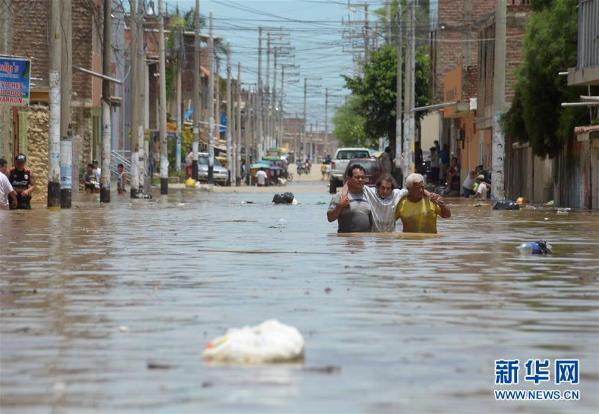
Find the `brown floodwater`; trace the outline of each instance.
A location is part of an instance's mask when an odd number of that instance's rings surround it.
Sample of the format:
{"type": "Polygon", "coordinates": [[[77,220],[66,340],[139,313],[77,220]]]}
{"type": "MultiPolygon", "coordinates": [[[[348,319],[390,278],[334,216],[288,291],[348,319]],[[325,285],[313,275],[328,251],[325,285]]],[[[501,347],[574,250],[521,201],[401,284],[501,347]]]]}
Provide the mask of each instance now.
{"type": "Polygon", "coordinates": [[[451,413],[529,412],[540,413],[598,413],[599,401],[599,212],[574,212],[562,216],[551,210],[493,211],[464,200],[451,200],[453,218],[439,221],[439,236],[407,237],[398,234],[337,236],[335,224],[327,223],[325,213],[330,196],[321,182],[299,192],[299,206],[271,206],[272,193],[224,193],[172,190],[168,197],[146,201],[114,196],[111,205],[99,205],[95,196],[83,195],[70,211],[48,212],[42,205],[31,211],[0,211],[0,412],[5,413],[165,412],[252,413],[288,412],[451,413]],[[257,324],[271,317],[297,327],[304,335],[306,347],[304,364],[250,367],[210,366],[202,361],[201,352],[207,342],[229,327],[257,324]],[[579,389],[580,401],[542,402],[502,402],[494,400],[494,360],[504,358],[580,359],[581,378],[578,386],[526,385],[529,389],[579,389]],[[548,239],[555,249],[552,257],[520,256],[515,248],[521,241],[548,239]]]}

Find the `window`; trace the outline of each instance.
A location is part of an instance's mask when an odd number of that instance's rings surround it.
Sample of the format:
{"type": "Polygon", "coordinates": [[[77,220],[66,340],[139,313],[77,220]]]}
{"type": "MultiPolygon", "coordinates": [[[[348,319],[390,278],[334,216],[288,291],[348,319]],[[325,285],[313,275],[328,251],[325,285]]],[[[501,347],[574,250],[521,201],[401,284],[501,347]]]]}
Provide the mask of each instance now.
{"type": "Polygon", "coordinates": [[[370,155],[368,151],[354,150],[350,150],[352,151],[340,151],[337,156],[337,159],[344,160],[349,160],[357,158],[370,158],[370,155]]]}
{"type": "MultiPolygon", "coordinates": [[[[198,159],[198,165],[207,166],[208,166],[208,156],[199,156],[198,159]]],[[[214,167],[220,167],[222,166],[218,160],[219,159],[214,158],[214,167]]]]}

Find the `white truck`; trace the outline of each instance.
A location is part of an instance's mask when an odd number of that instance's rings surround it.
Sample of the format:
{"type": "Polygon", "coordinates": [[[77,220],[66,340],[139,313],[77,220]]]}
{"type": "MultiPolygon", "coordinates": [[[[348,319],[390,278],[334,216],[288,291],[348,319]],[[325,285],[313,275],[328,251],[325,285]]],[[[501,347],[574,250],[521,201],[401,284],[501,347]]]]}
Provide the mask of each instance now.
{"type": "Polygon", "coordinates": [[[369,158],[372,156],[368,148],[340,148],[336,151],[334,159],[332,159],[331,166],[330,185],[329,190],[331,194],[336,194],[337,188],[343,185],[345,171],[350,160],[357,158],[369,158]]]}

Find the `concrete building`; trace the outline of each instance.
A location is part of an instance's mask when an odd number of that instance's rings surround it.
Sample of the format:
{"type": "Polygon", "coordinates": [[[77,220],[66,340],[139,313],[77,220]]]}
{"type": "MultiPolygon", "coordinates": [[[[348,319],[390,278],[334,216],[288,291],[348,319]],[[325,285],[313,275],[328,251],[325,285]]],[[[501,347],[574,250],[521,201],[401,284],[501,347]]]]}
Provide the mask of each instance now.
{"type": "MultiPolygon", "coordinates": [[[[510,171],[505,176],[505,193],[507,198],[515,199],[521,196],[532,202],[540,203],[552,199],[553,189],[551,169],[552,165],[551,159],[534,156],[531,148],[528,143],[517,142],[511,136],[505,136],[505,171],[510,171]]],[[[491,165],[492,120],[493,108],[493,82],[495,59],[495,14],[493,13],[480,22],[479,39],[479,71],[477,101],[476,122],[477,136],[473,138],[479,142],[479,158],[485,169],[490,169],[491,165]]],[[[505,110],[508,110],[513,99],[517,80],[517,71],[524,58],[522,44],[530,12],[529,1],[513,0],[508,2],[506,16],[506,48],[505,71],[506,75],[505,88],[505,110]]]]}

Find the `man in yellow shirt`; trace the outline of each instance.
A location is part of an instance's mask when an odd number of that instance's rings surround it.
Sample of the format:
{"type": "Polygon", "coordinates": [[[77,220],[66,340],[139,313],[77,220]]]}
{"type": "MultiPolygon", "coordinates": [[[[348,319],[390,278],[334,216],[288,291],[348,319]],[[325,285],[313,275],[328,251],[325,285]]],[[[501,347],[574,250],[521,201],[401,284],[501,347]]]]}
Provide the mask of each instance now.
{"type": "Polygon", "coordinates": [[[422,175],[418,174],[410,174],[406,179],[406,187],[408,191],[408,195],[401,199],[395,210],[395,217],[402,220],[403,228],[403,232],[420,233],[437,233],[436,223],[438,215],[444,218],[450,218],[451,212],[440,197],[435,197],[434,201],[424,193],[424,179],[422,175]]]}

